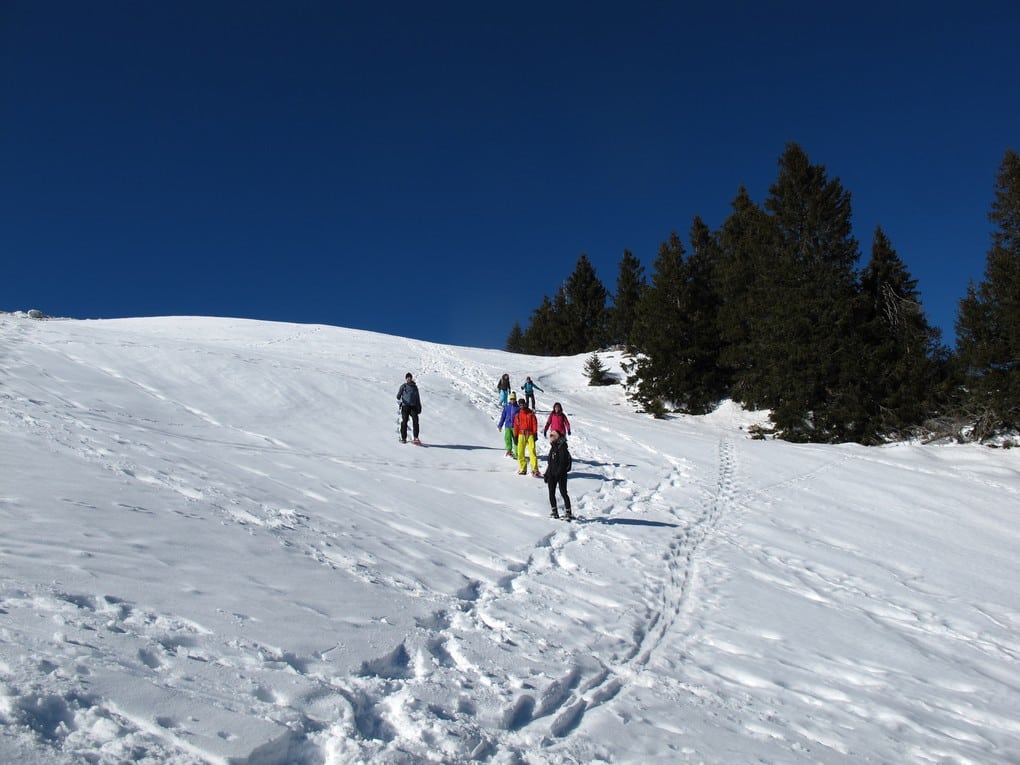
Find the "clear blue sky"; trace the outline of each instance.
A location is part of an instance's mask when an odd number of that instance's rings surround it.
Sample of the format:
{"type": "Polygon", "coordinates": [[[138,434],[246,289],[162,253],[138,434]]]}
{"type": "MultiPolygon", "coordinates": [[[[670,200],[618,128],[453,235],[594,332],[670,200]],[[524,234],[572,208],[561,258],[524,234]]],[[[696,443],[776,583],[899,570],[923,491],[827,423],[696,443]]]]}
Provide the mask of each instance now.
{"type": "Polygon", "coordinates": [[[611,294],[624,248],[634,252],[649,273],[659,245],[675,229],[685,238],[695,214],[714,229],[721,225],[741,184],[762,204],[787,142],[794,141],[852,193],[855,232],[865,264],[875,226],[881,225],[919,284],[928,318],[952,340],[958,300],[983,275],[995,174],[1007,148],[1020,149],[1020,6],[1015,0],[911,3],[486,2],[46,2],[0,0],[0,310],[29,310],[81,318],[190,314],[332,324],[462,345],[502,348],[515,321],[525,327],[544,294],[552,295],[586,252],[611,294]]]}

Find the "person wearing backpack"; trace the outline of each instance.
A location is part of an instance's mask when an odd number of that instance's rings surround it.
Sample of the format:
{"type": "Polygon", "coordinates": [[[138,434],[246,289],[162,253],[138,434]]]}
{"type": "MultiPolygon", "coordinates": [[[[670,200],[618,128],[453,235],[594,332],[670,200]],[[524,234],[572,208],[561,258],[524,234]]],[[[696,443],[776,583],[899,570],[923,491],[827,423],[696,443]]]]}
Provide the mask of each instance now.
{"type": "Polygon", "coordinates": [[[512,389],[510,378],[508,373],[504,373],[498,382],[496,387],[499,393],[499,406],[506,406],[508,402],[508,396],[512,389]]]}
{"type": "Polygon", "coordinates": [[[525,400],[531,409],[536,411],[536,404],[534,392],[536,389],[544,393],[544,390],[534,383],[531,377],[527,375],[526,380],[521,389],[525,394],[525,400]]]}
{"type": "Polygon", "coordinates": [[[552,518],[559,519],[557,506],[556,491],[558,487],[563,500],[565,511],[564,519],[569,522],[573,520],[571,503],[567,490],[567,482],[568,474],[572,466],[572,460],[565,437],[556,428],[549,431],[549,437],[551,444],[544,479],[548,487],[552,518]]]}
{"type": "Polygon", "coordinates": [[[419,416],[422,410],[420,395],[416,384],[413,379],[412,373],[408,372],[405,377],[405,383],[400,386],[396,397],[399,403],[401,417],[400,430],[400,443],[406,443],[407,439],[408,419],[411,418],[413,439],[415,444],[420,444],[419,435],[419,416]]]}
{"type": "Polygon", "coordinates": [[[546,437],[551,429],[557,431],[562,435],[571,436],[571,427],[568,419],[563,411],[562,405],[557,401],[553,406],[552,411],[546,421],[542,434],[546,437]]]}

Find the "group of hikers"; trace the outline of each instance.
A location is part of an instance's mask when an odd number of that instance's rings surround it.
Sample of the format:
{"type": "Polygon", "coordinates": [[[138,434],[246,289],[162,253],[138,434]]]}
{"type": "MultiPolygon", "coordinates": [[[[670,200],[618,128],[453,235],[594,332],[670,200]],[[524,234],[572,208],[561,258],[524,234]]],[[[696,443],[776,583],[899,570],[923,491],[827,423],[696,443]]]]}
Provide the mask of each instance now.
{"type": "MultiPolygon", "coordinates": [[[[552,518],[559,518],[556,495],[557,488],[564,502],[564,520],[573,521],[570,497],[567,491],[567,478],[573,462],[565,438],[571,434],[570,423],[559,402],[554,403],[542,432],[551,441],[545,475],[539,472],[536,445],[538,427],[534,391],[545,392],[528,376],[521,388],[524,395],[520,401],[510,382],[509,374],[503,374],[498,383],[499,404],[502,408],[497,427],[503,433],[506,456],[517,460],[519,467],[518,475],[526,475],[529,455],[532,476],[543,477],[548,487],[552,518]]],[[[422,410],[420,395],[412,375],[409,371],[397,394],[400,408],[400,442],[407,443],[408,420],[411,422],[413,442],[419,445],[419,416],[422,410]]]]}

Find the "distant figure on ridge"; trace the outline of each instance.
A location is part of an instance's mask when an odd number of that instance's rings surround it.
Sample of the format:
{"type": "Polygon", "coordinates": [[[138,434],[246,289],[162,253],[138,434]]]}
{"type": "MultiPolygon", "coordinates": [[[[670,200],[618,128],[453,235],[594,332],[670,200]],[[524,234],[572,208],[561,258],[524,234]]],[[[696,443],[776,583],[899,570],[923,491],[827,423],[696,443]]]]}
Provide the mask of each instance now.
{"type": "Polygon", "coordinates": [[[497,426],[503,433],[507,457],[517,458],[517,445],[514,436],[514,422],[519,410],[517,402],[516,392],[510,391],[508,403],[504,406],[497,426]]]}
{"type": "Polygon", "coordinates": [[[552,411],[546,421],[543,431],[543,435],[548,435],[550,430],[557,431],[562,435],[571,435],[571,427],[568,419],[563,411],[562,406],[558,401],[553,406],[552,411]]]}
{"type": "Polygon", "coordinates": [[[401,416],[400,429],[400,443],[406,443],[407,436],[408,417],[412,420],[413,443],[417,444],[421,443],[419,439],[419,416],[422,410],[420,395],[416,384],[413,379],[412,373],[408,372],[405,377],[405,381],[400,387],[397,394],[401,416]]]}
{"type": "Polygon", "coordinates": [[[544,393],[544,390],[532,381],[532,377],[528,376],[521,389],[525,394],[525,399],[531,409],[536,410],[536,405],[534,393],[536,389],[544,393]]]}
{"type": "Polygon", "coordinates": [[[542,477],[539,472],[536,449],[537,419],[534,413],[529,408],[527,402],[522,402],[520,406],[520,410],[514,421],[514,433],[517,438],[517,455],[520,469],[518,475],[526,475],[527,450],[530,449],[532,473],[535,477],[542,477]]]}
{"type": "Polygon", "coordinates": [[[508,396],[512,388],[510,378],[508,373],[504,373],[498,382],[496,387],[499,392],[499,406],[505,406],[508,402],[508,396]]]}

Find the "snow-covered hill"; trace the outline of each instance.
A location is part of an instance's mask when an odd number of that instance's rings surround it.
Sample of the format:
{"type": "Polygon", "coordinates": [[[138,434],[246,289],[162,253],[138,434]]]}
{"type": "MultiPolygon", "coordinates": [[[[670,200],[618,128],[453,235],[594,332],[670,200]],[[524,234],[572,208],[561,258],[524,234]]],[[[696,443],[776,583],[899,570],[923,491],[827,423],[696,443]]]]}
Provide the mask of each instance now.
{"type": "Polygon", "coordinates": [[[1020,453],[977,446],[816,446],[750,440],[745,429],[754,417],[728,405],[709,417],[655,420],[635,412],[620,387],[588,388],[581,357],[551,359],[440,345],[345,329],[201,318],[47,322],[4,314],[0,326],[0,762],[39,763],[592,763],[1020,763],[1020,531],[1020,453]],[[545,487],[504,456],[494,388],[501,373],[536,379],[541,423],[554,400],[562,402],[573,424],[571,492],[581,523],[550,521],[545,487]],[[422,448],[396,443],[396,390],[410,370],[423,391],[422,448]]]}

